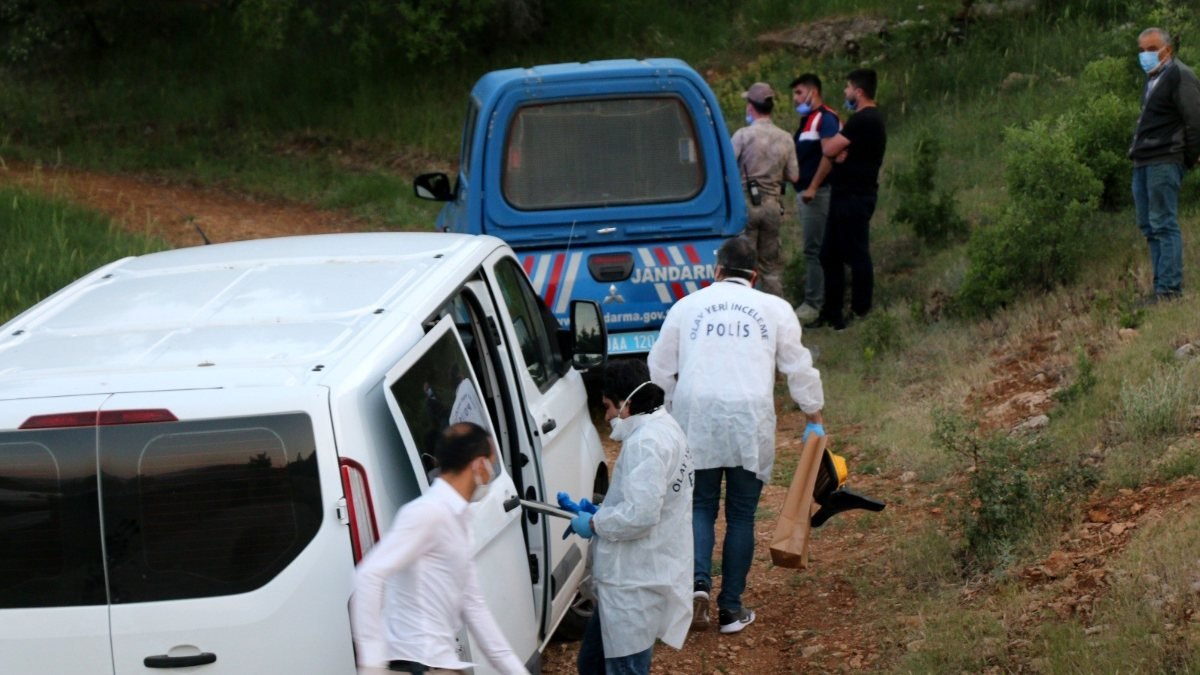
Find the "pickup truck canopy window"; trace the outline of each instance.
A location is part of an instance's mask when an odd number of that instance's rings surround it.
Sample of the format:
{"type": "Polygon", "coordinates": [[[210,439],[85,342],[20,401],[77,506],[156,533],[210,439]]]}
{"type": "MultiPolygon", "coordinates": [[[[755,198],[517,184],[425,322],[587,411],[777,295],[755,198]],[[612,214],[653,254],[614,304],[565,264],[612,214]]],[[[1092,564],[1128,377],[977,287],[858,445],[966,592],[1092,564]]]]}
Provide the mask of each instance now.
{"type": "Polygon", "coordinates": [[[705,184],[703,163],[691,117],[683,101],[674,95],[529,104],[518,109],[511,121],[503,168],[503,193],[510,206],[523,210],[559,209],[592,206],[611,206],[683,201],[696,197],[705,184]]]}

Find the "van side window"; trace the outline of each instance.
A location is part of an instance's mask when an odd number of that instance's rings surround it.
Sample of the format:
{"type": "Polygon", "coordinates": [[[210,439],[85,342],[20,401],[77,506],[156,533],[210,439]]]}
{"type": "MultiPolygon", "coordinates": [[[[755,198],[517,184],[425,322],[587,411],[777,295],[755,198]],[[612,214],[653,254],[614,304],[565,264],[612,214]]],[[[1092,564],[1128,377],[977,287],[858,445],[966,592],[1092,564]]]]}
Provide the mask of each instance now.
{"type": "Polygon", "coordinates": [[[103,513],[111,602],[124,603],[219,596],[247,592],[266,584],[300,553],[320,528],[322,511],[315,443],[311,419],[303,412],[240,418],[100,427],[103,513]]]}
{"type": "Polygon", "coordinates": [[[95,429],[90,428],[6,432],[0,435],[0,604],[0,609],[96,605],[106,604],[96,473],[95,429]]]}
{"type": "Polygon", "coordinates": [[[507,258],[496,264],[495,271],[503,297],[509,311],[528,372],[541,391],[546,391],[570,366],[563,358],[557,342],[558,323],[544,303],[533,291],[524,272],[513,260],[507,258]]]}
{"type": "Polygon", "coordinates": [[[488,419],[488,413],[478,395],[478,386],[472,376],[465,357],[452,332],[447,332],[440,338],[402,375],[392,384],[390,392],[402,414],[416,445],[427,473],[431,474],[436,465],[434,452],[440,435],[447,426],[461,422],[472,422],[490,431],[492,427],[488,419]]]}

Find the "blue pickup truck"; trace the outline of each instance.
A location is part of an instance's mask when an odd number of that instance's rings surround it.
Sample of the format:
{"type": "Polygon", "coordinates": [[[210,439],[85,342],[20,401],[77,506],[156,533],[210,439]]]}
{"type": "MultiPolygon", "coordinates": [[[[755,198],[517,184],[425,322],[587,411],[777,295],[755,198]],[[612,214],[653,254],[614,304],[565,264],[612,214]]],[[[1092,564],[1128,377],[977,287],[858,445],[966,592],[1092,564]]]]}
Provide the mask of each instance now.
{"type": "Polygon", "coordinates": [[[509,243],[550,311],[566,327],[571,298],[600,301],[608,329],[610,354],[642,354],[651,348],[668,308],[678,299],[712,282],[716,249],[727,238],[744,230],[746,211],[736,162],[718,102],[706,82],[688,64],[676,59],[647,59],[549,65],[487,73],[473,86],[467,108],[457,180],[440,173],[423,174],[413,181],[417,196],[446,202],[436,224],[440,231],[494,235],[509,243]]]}

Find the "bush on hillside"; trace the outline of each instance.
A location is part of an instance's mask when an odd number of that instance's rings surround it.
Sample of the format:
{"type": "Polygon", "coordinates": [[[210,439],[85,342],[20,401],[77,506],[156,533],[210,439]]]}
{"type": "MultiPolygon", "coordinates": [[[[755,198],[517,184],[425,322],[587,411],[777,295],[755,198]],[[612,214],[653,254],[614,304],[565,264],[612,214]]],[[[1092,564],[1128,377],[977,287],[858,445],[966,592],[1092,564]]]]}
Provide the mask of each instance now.
{"type": "Polygon", "coordinates": [[[1109,57],[1092,62],[1085,69],[1080,80],[1086,104],[1063,116],[1059,121],[1071,138],[1077,155],[1103,184],[1103,191],[1100,197],[1100,207],[1107,211],[1117,211],[1131,204],[1131,189],[1132,165],[1127,156],[1128,149],[1139,112],[1141,75],[1127,58],[1109,57]]]}
{"type": "Polygon", "coordinates": [[[1077,156],[1073,140],[1062,125],[1036,122],[1028,129],[1009,129],[1005,137],[1006,164],[1005,173],[1009,202],[998,223],[973,232],[968,247],[968,268],[957,298],[960,308],[969,312],[990,312],[1005,305],[1018,294],[1032,290],[1047,290],[1073,279],[1078,271],[1088,232],[1089,217],[1096,209],[1104,185],[1077,156]]]}
{"type": "Polygon", "coordinates": [[[986,572],[1006,563],[1028,545],[1030,538],[1045,527],[1056,527],[1069,520],[1077,505],[1097,483],[1096,472],[1074,461],[1056,462],[1047,444],[1038,439],[1028,440],[998,433],[982,434],[977,424],[954,413],[939,409],[933,412],[933,440],[942,450],[969,459],[971,464],[958,518],[963,537],[959,558],[965,573],[986,572]]]}
{"type": "Polygon", "coordinates": [[[914,147],[913,158],[908,165],[892,172],[890,178],[890,186],[899,193],[899,203],[893,215],[894,221],[911,225],[917,237],[927,244],[937,246],[965,236],[967,232],[967,222],[957,213],[957,206],[951,190],[937,190],[935,178],[942,152],[939,141],[932,132],[923,132],[917,139],[914,147]]]}

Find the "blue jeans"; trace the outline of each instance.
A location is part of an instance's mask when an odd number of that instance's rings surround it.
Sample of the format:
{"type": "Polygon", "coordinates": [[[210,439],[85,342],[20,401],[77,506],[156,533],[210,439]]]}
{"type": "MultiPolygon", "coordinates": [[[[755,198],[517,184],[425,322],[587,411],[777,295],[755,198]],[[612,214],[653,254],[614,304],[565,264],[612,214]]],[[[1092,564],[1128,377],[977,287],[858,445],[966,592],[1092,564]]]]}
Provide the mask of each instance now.
{"type": "Polygon", "coordinates": [[[1153,290],[1155,294],[1179,294],[1182,290],[1182,260],[1183,248],[1180,226],[1178,220],[1178,200],[1180,188],[1185,169],[1181,163],[1165,163],[1134,167],[1132,187],[1138,226],[1148,243],[1153,275],[1153,290]]]}
{"type": "Polygon", "coordinates": [[[587,625],[577,658],[577,666],[579,675],[649,675],[653,649],[653,645],[642,652],[615,658],[605,658],[604,655],[599,603],[597,603],[594,611],[587,625]]]}
{"type": "Polygon", "coordinates": [[[726,483],[725,506],[726,529],[722,559],[722,582],[717,604],[719,609],[735,612],[742,610],[741,599],[753,558],[755,546],[754,519],[763,484],[753,473],[742,468],[725,468],[696,470],[693,497],[694,579],[712,587],[711,567],[715,536],[714,529],[719,505],[722,477],[726,483]]]}

